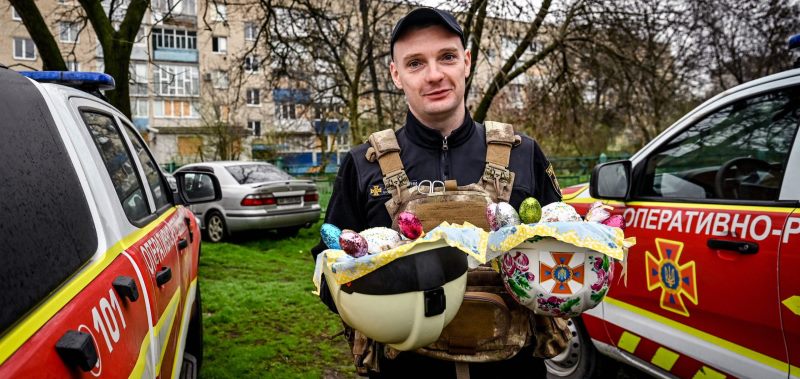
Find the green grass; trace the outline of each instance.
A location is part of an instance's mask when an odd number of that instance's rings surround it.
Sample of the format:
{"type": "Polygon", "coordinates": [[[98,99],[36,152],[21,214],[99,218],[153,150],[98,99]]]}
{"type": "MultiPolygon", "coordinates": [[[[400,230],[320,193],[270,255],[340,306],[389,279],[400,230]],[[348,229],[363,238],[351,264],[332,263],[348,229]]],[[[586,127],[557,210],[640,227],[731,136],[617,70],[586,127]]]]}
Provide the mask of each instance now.
{"type": "Polygon", "coordinates": [[[340,319],[326,308],[312,292],[313,263],[308,249],[318,242],[319,223],[313,227],[302,230],[297,237],[280,239],[273,233],[264,232],[234,239],[232,243],[203,243],[200,264],[199,282],[202,292],[205,352],[201,376],[205,378],[290,378],[355,376],[346,340],[341,336],[335,336],[343,329],[340,319]]]}

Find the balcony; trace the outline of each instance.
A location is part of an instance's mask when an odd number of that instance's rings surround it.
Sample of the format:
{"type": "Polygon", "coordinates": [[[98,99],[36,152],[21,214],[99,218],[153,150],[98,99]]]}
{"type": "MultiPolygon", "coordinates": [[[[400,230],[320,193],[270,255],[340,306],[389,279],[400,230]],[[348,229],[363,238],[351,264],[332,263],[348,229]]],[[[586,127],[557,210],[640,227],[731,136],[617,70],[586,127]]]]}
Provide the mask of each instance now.
{"type": "Polygon", "coordinates": [[[153,51],[153,59],[159,61],[171,61],[178,62],[197,63],[199,59],[199,55],[198,50],[194,49],[177,49],[161,48],[153,51]]]}

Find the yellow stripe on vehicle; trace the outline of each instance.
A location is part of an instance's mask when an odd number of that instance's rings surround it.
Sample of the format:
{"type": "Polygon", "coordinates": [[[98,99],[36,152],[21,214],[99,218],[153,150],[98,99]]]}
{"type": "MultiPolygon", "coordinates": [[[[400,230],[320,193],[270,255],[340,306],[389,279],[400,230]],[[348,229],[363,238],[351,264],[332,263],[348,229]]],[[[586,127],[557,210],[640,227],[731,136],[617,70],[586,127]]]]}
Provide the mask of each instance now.
{"type": "Polygon", "coordinates": [[[617,344],[618,347],[629,352],[629,353],[633,354],[641,341],[641,337],[635,335],[624,330],[617,344]]]}
{"type": "Polygon", "coordinates": [[[654,321],[685,333],[729,351],[770,367],[781,372],[788,372],[789,368],[793,370],[800,370],[800,368],[794,366],[790,366],[784,361],[779,360],[718,337],[683,324],[649,311],[607,296],[606,295],[605,302],[654,321]]]}
{"type": "Polygon", "coordinates": [[[156,365],[156,372],[160,374],[162,364],[166,353],[170,338],[172,329],[177,311],[178,306],[180,302],[181,295],[180,291],[176,291],[166,309],[163,316],[159,320],[155,328],[155,332],[158,337],[160,352],[158,361],[156,365]]]}
{"type": "Polygon", "coordinates": [[[691,379],[723,379],[727,377],[726,375],[704,365],[691,379]]]}
{"type": "Polygon", "coordinates": [[[794,295],[782,301],[782,304],[786,307],[792,312],[797,315],[800,316],[800,296],[794,295]]]}
{"type": "MultiPolygon", "coordinates": [[[[719,210],[740,211],[765,212],[791,214],[796,208],[786,207],[773,207],[761,206],[739,205],[696,203],[667,202],[645,201],[633,201],[625,203],[617,200],[602,200],[604,204],[617,208],[625,206],[630,207],[655,207],[674,208],[697,209],[719,210]]],[[[564,201],[570,204],[590,204],[599,200],[592,198],[580,198],[566,201],[564,201]]]]}
{"type": "Polygon", "coordinates": [[[37,307],[16,326],[0,339],[0,364],[4,363],[21,346],[71,300],[87,286],[125,250],[151,232],[165,220],[174,214],[177,208],[173,207],[143,228],[123,238],[106,250],[101,259],[90,263],[86,266],[74,277],[69,279],[59,288],[49,296],[47,300],[37,307]]]}
{"type": "MultiPolygon", "coordinates": [[[[185,344],[186,332],[187,332],[191,317],[191,308],[195,301],[196,293],[197,277],[195,277],[186,292],[186,301],[183,308],[182,320],[177,341],[178,347],[175,354],[173,363],[172,376],[174,378],[178,378],[183,360],[182,354],[177,354],[185,351],[185,344]]],[[[203,310],[198,309],[198,313],[203,310]]]]}
{"type": "Polygon", "coordinates": [[[672,368],[678,359],[680,355],[663,347],[659,347],[651,360],[651,363],[667,371],[671,371],[672,368]]]}

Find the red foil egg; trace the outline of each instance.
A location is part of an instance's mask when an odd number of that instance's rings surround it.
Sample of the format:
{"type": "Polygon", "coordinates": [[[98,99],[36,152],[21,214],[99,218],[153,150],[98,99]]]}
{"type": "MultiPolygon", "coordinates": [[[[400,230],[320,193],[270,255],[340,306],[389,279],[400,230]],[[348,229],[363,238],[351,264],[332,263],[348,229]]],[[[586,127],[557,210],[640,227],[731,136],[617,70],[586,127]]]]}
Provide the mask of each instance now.
{"type": "Polygon", "coordinates": [[[613,215],[601,222],[603,224],[608,226],[615,227],[619,228],[623,230],[626,228],[625,222],[623,216],[619,215],[613,215]]]}
{"type": "Polygon", "coordinates": [[[396,219],[396,223],[399,230],[402,235],[411,240],[417,239],[423,234],[423,230],[421,222],[417,216],[410,212],[405,211],[398,214],[396,219]]]}
{"type": "Polygon", "coordinates": [[[356,232],[349,230],[344,230],[339,238],[339,243],[342,249],[349,255],[355,258],[360,258],[368,253],[368,244],[365,238],[356,232]]]}

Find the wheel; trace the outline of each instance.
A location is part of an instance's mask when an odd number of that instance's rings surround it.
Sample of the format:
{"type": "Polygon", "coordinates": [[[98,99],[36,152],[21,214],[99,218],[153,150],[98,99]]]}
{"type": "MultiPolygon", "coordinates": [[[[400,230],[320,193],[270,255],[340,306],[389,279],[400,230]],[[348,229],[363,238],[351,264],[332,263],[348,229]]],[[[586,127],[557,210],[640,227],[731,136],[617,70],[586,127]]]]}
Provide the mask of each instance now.
{"type": "Polygon", "coordinates": [[[547,371],[547,378],[551,379],[562,378],[574,379],[585,378],[590,378],[593,374],[598,356],[597,352],[590,339],[580,318],[569,319],[568,324],[572,337],[566,350],[552,359],[545,360],[545,364],[547,371]]]}
{"type": "Polygon", "coordinates": [[[226,225],[223,217],[220,213],[216,211],[211,211],[207,217],[206,224],[206,235],[208,240],[212,242],[221,242],[226,236],[226,225]]]}
{"type": "Polygon", "coordinates": [[[189,325],[186,338],[184,361],[182,368],[181,378],[198,378],[203,358],[203,338],[202,309],[199,282],[196,291],[195,300],[189,325]]]}

